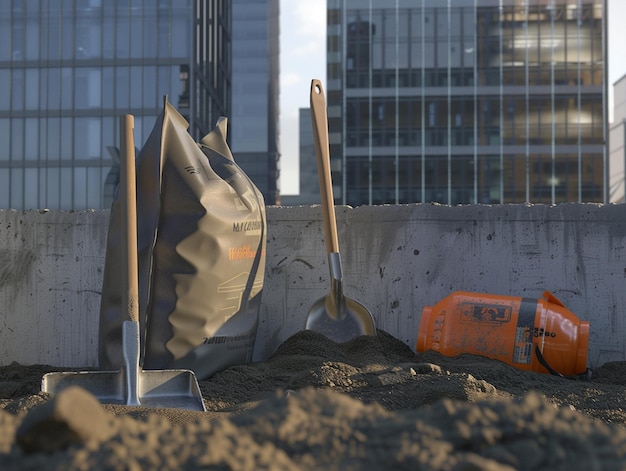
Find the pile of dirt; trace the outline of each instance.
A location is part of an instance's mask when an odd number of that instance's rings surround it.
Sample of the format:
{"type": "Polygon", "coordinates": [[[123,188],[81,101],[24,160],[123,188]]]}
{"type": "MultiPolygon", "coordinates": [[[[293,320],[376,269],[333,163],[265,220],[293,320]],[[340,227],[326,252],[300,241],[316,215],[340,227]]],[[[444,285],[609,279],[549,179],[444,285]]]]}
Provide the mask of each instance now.
{"type": "MultiPolygon", "coordinates": [[[[87,432],[61,435],[58,428],[25,432],[52,399],[39,391],[43,373],[60,369],[13,364],[0,369],[0,470],[43,469],[77,470],[82,469],[327,469],[332,470],[391,469],[467,470],[626,469],[626,414],[622,408],[625,400],[626,362],[607,363],[586,379],[575,380],[519,370],[500,362],[470,355],[448,358],[431,351],[418,355],[401,342],[381,330],[376,337],[361,337],[339,345],[314,332],[302,331],[288,339],[268,361],[231,367],[200,383],[207,412],[125,407],[86,402],[78,419],[68,421],[88,423],[87,432]]],[[[72,401],[65,412],[72,416],[72,401]]]]}

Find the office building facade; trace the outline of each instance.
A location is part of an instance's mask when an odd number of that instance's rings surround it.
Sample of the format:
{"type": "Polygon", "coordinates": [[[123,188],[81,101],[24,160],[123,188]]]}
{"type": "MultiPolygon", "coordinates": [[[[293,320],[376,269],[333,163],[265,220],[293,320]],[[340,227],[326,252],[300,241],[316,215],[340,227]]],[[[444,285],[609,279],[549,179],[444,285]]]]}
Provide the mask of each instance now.
{"type": "Polygon", "coordinates": [[[0,3],[0,83],[6,84],[9,92],[0,94],[0,196],[0,208],[29,209],[33,208],[66,209],[108,208],[118,181],[119,116],[128,113],[135,115],[135,137],[137,148],[143,145],[163,107],[164,95],[189,120],[191,134],[197,139],[211,130],[219,116],[230,113],[230,1],[199,2],[188,0],[115,0],[49,0],[45,2],[26,0],[0,3]]]}
{"type": "Polygon", "coordinates": [[[328,0],[328,41],[327,88],[333,179],[342,186],[336,195],[338,202],[352,205],[391,203],[436,202],[445,204],[599,202],[607,201],[607,159],[605,146],[607,127],[606,0],[419,0],[390,2],[383,0],[328,0]]]}
{"type": "Polygon", "coordinates": [[[232,150],[239,165],[262,193],[267,204],[276,204],[280,202],[279,178],[279,0],[232,0],[232,112],[230,118],[230,139],[232,150]]]}
{"type": "Polygon", "coordinates": [[[626,86],[626,74],[613,84],[614,105],[613,110],[613,120],[610,127],[609,136],[609,203],[626,203],[626,86]]]}

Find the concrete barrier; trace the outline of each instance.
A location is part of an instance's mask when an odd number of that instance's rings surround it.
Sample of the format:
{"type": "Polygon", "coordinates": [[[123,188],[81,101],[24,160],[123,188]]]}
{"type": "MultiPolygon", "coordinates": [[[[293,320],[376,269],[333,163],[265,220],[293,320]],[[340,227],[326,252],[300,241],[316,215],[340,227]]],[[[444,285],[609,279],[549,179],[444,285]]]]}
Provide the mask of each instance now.
{"type": "MultiPolygon", "coordinates": [[[[539,298],[544,290],[550,291],[578,316],[591,322],[588,364],[593,368],[609,361],[626,360],[626,205],[567,204],[554,206],[513,205],[448,207],[439,205],[417,204],[397,206],[336,207],[346,294],[365,304],[372,312],[378,326],[414,348],[421,311],[455,290],[460,290],[539,298]]],[[[2,210],[0,216],[0,363],[45,364],[66,367],[97,367],[97,334],[100,299],[109,211],[51,212],[2,210]]],[[[310,305],[330,290],[320,207],[267,207],[268,233],[266,277],[254,360],[265,360],[283,341],[302,328],[310,305]]]]}

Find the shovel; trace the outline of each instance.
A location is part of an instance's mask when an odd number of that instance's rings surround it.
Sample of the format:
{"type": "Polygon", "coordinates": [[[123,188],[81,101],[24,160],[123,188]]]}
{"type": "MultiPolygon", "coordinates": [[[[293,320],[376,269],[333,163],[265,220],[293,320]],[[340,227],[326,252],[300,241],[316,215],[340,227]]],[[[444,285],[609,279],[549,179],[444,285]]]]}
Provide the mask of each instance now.
{"type": "Polygon", "coordinates": [[[202,411],[206,411],[195,374],[189,370],[172,369],[166,370],[144,370],[139,366],[140,344],[138,313],[138,284],[136,186],[133,130],[135,118],[131,115],[121,116],[120,130],[121,141],[120,150],[120,186],[123,215],[122,224],[122,234],[125,252],[125,273],[120,274],[124,277],[125,291],[122,295],[122,307],[127,309],[130,320],[124,321],[122,328],[122,343],[124,363],[120,371],[55,372],[43,375],[41,391],[54,394],[70,386],[79,386],[87,390],[104,403],[161,408],[176,408],[202,411]]]}
{"type": "Polygon", "coordinates": [[[314,139],[322,204],[323,220],[331,283],[330,293],[316,301],[308,312],[305,328],[322,334],[334,341],[340,343],[346,342],[356,337],[364,335],[376,335],[373,317],[366,307],[343,294],[343,277],[336,222],[330,167],[330,162],[326,106],[323,88],[319,80],[314,79],[311,84],[310,99],[314,139]]]}

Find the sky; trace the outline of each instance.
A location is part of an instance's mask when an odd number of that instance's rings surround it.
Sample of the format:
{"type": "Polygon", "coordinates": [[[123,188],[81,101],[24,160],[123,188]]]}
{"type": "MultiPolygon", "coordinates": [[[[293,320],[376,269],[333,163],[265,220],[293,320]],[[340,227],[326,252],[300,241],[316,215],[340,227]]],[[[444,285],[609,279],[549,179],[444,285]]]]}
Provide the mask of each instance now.
{"type": "Polygon", "coordinates": [[[326,0],[280,0],[280,128],[281,168],[280,191],[282,195],[299,194],[299,108],[309,108],[309,92],[311,79],[320,79],[325,88],[326,76],[326,0]]]}
{"type": "MultiPolygon", "coordinates": [[[[320,79],[325,87],[326,76],[326,0],[280,0],[280,19],[280,129],[281,171],[280,188],[283,195],[297,194],[299,190],[299,127],[298,120],[299,108],[309,108],[309,91],[311,79],[320,79]]],[[[626,27],[624,23],[626,16],[626,0],[608,0],[608,53],[609,69],[608,74],[609,94],[609,121],[612,121],[612,106],[613,84],[626,73],[626,27]]]]}

